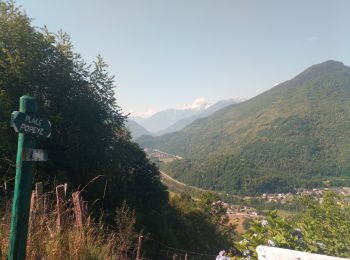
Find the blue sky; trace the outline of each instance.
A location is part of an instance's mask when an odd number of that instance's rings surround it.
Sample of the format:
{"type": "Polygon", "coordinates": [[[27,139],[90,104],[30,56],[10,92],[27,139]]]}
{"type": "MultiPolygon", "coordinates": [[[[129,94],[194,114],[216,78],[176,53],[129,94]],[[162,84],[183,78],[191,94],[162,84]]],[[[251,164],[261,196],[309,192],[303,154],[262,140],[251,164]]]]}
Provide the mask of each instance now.
{"type": "Polygon", "coordinates": [[[50,31],[64,30],[70,35],[76,51],[81,54],[87,62],[92,62],[97,54],[101,54],[109,65],[109,71],[116,76],[116,96],[119,104],[125,112],[143,113],[171,108],[181,108],[199,98],[212,102],[229,98],[249,98],[269,89],[275,84],[290,79],[311,65],[331,59],[338,60],[350,66],[350,0],[293,0],[289,1],[273,0],[240,1],[228,0],[137,0],[64,0],[58,1],[46,0],[16,1],[33,19],[33,25],[41,27],[46,24],[50,31]]]}

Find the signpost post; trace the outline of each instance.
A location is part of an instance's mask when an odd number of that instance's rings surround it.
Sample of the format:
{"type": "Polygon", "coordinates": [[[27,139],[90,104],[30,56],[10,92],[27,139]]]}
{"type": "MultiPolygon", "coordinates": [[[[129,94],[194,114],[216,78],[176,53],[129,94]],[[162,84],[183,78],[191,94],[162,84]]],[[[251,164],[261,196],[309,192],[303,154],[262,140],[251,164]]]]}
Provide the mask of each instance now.
{"type": "Polygon", "coordinates": [[[35,149],[35,137],[49,137],[51,132],[51,126],[49,121],[44,119],[39,118],[35,115],[37,111],[37,103],[35,98],[30,96],[22,96],[20,99],[20,111],[13,112],[11,116],[11,124],[15,131],[19,132],[16,162],[16,168],[15,187],[13,201],[11,227],[9,246],[8,257],[9,260],[21,260],[25,259],[26,253],[26,246],[28,229],[28,225],[33,178],[33,161],[40,161],[42,157],[44,161],[47,160],[47,155],[39,150],[35,149]]]}

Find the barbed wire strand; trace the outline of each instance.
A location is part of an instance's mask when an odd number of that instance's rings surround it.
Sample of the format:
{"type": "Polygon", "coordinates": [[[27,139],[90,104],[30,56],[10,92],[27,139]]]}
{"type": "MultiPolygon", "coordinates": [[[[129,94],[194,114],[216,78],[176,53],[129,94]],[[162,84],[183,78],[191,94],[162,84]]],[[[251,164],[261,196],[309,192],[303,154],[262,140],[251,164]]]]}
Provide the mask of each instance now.
{"type": "Polygon", "coordinates": [[[161,242],[151,238],[146,239],[157,243],[160,245],[169,249],[172,249],[174,251],[182,252],[184,253],[198,255],[203,256],[216,257],[216,255],[209,254],[203,253],[192,251],[176,248],[172,247],[161,242]]]}

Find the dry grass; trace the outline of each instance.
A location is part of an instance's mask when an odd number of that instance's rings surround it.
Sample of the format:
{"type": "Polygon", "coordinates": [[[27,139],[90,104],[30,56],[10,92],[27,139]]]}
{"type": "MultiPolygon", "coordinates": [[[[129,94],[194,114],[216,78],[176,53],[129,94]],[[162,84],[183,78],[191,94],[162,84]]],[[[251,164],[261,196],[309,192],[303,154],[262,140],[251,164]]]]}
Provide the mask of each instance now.
{"type": "MultiPolygon", "coordinates": [[[[29,230],[27,246],[27,259],[30,260],[64,260],[83,260],[111,259],[124,260],[135,259],[135,252],[137,236],[134,230],[135,218],[134,212],[124,203],[121,208],[117,210],[117,216],[116,220],[117,228],[108,227],[101,222],[94,223],[91,221],[87,221],[83,228],[77,227],[74,222],[74,216],[68,206],[61,230],[58,230],[56,223],[57,219],[57,213],[53,209],[50,214],[42,215],[37,214],[33,215],[29,230]]],[[[7,259],[7,255],[10,227],[10,207],[2,208],[0,228],[0,259],[7,259]]]]}
{"type": "Polygon", "coordinates": [[[166,158],[160,159],[160,161],[166,164],[169,163],[173,162],[175,160],[179,160],[173,157],[168,157],[170,158],[166,158]]]}
{"type": "Polygon", "coordinates": [[[243,234],[247,231],[244,226],[244,221],[248,219],[249,220],[253,220],[257,218],[258,217],[253,216],[249,216],[246,214],[230,214],[229,217],[229,224],[235,225],[236,227],[235,229],[238,234],[243,234]]]}

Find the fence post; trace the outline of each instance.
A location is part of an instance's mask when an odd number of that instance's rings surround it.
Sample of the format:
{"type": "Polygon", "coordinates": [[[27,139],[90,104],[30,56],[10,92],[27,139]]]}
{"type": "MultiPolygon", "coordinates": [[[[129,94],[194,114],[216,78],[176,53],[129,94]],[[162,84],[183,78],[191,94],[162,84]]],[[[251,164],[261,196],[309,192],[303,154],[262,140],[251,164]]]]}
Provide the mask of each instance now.
{"type": "Polygon", "coordinates": [[[43,199],[43,183],[41,182],[35,184],[35,188],[36,204],[36,208],[37,212],[41,215],[43,215],[43,210],[44,206],[43,199]]]}
{"type": "MultiPolygon", "coordinates": [[[[7,188],[7,182],[5,178],[4,183],[4,207],[6,213],[7,211],[8,207],[8,203],[7,188]]],[[[6,222],[7,224],[7,221],[5,217],[4,219],[4,223],[6,222]]]]}
{"type": "Polygon", "coordinates": [[[64,188],[65,196],[67,196],[68,184],[69,183],[64,183],[64,188]]]}
{"type": "Polygon", "coordinates": [[[143,237],[144,238],[141,234],[138,238],[138,242],[137,253],[136,260],[141,260],[142,250],[143,237]]]}
{"type": "Polygon", "coordinates": [[[57,208],[56,206],[57,212],[57,229],[60,231],[63,225],[63,218],[65,207],[65,198],[64,185],[60,185],[56,187],[56,192],[57,208]]]}
{"type": "Polygon", "coordinates": [[[7,201],[7,182],[5,178],[4,183],[4,187],[5,197],[5,201],[7,201]]]}
{"type": "Polygon", "coordinates": [[[83,220],[82,205],[81,201],[80,194],[79,192],[74,192],[72,195],[73,202],[74,206],[74,210],[76,222],[76,225],[79,227],[83,227],[83,220]]]}
{"type": "Polygon", "coordinates": [[[185,258],[185,260],[188,260],[188,256],[186,251],[185,258]]]}
{"type": "Polygon", "coordinates": [[[35,222],[36,214],[36,194],[33,190],[32,192],[31,197],[30,207],[29,222],[29,235],[30,233],[30,232],[33,228],[35,222]]]}
{"type": "Polygon", "coordinates": [[[82,209],[82,219],[83,223],[86,223],[86,221],[88,217],[88,202],[86,201],[81,201],[82,209]]]}
{"type": "Polygon", "coordinates": [[[49,213],[50,208],[51,208],[49,195],[47,194],[43,194],[43,216],[46,217],[49,213]]]}

